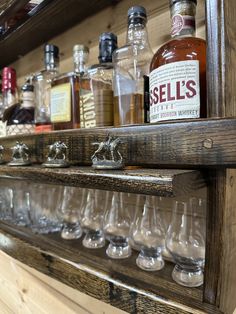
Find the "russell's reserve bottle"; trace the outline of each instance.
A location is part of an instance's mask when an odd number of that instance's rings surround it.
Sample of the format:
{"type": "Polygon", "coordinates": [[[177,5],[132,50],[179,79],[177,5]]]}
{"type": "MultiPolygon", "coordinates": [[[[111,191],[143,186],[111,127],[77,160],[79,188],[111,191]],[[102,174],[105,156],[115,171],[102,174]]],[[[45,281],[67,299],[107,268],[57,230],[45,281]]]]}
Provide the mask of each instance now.
{"type": "Polygon", "coordinates": [[[4,114],[6,109],[18,103],[18,95],[16,79],[16,73],[14,69],[10,67],[4,67],[2,73],[2,96],[3,102],[1,107],[0,136],[6,136],[7,133],[6,128],[6,119],[4,119],[4,114]]]}
{"type": "Polygon", "coordinates": [[[13,105],[4,111],[4,118],[7,122],[7,135],[28,134],[35,132],[35,124],[34,115],[35,111],[34,94],[34,87],[31,81],[27,80],[25,84],[21,88],[21,102],[13,105]]]}
{"type": "Polygon", "coordinates": [[[167,120],[206,117],[207,112],[206,105],[206,44],[204,40],[195,37],[195,19],[197,0],[170,0],[170,5],[172,21],[171,40],[165,44],[157,51],[152,60],[150,68],[150,122],[154,122],[167,120]]]}
{"type": "Polygon", "coordinates": [[[80,103],[79,99],[80,83],[79,84],[80,76],[84,76],[85,70],[85,64],[88,58],[89,50],[86,46],[82,45],[75,45],[73,48],[74,71],[72,72],[62,74],[54,78],[52,82],[51,97],[51,119],[53,126],[53,130],[75,129],[80,127],[80,103]]]}
{"type": "Polygon", "coordinates": [[[133,6],[128,11],[128,21],[127,44],[124,46],[116,50],[113,55],[114,71],[114,87],[113,85],[114,93],[114,123],[116,126],[130,124],[144,123],[144,76],[149,74],[149,68],[153,55],[149,42],[146,26],[147,22],[147,16],[145,8],[138,6],[133,6]]]}
{"type": "Polygon", "coordinates": [[[90,85],[91,89],[90,97],[88,98],[89,93],[81,89],[80,93],[81,113],[81,127],[87,128],[94,127],[113,126],[113,106],[114,108],[113,99],[113,89],[112,85],[113,77],[113,72],[112,55],[115,49],[117,49],[117,36],[112,33],[104,33],[100,35],[99,42],[99,64],[94,65],[90,67],[89,72],[90,85]],[[86,104],[87,98],[89,101],[90,105],[86,104]]]}
{"type": "Polygon", "coordinates": [[[46,69],[35,75],[34,79],[35,93],[35,104],[36,102],[35,111],[35,122],[36,126],[35,131],[38,132],[44,132],[51,131],[52,127],[50,117],[50,105],[51,83],[52,79],[58,75],[59,55],[59,51],[58,47],[50,44],[46,44],[44,48],[44,58],[45,68],[46,69]]]}

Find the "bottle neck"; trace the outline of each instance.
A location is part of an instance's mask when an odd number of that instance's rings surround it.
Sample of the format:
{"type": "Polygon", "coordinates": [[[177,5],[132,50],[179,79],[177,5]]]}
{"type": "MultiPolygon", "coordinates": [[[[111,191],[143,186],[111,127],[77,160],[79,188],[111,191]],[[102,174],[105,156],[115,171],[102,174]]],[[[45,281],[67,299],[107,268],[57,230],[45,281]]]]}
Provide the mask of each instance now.
{"type": "Polygon", "coordinates": [[[127,44],[132,44],[146,46],[150,46],[149,44],[148,35],[146,27],[146,21],[139,19],[141,21],[130,21],[128,26],[127,39],[127,44]]]}
{"type": "Polygon", "coordinates": [[[59,66],[58,62],[53,62],[55,63],[46,63],[45,66],[46,71],[51,72],[58,72],[58,64],[59,66]]]}
{"type": "Polygon", "coordinates": [[[15,104],[16,102],[17,104],[18,99],[17,90],[13,91],[12,89],[7,89],[3,91],[3,103],[4,109],[5,109],[15,104]]]}
{"type": "Polygon", "coordinates": [[[24,108],[30,108],[34,107],[34,93],[30,91],[27,91],[22,93],[22,100],[21,107],[24,108]]]}
{"type": "Polygon", "coordinates": [[[196,8],[196,4],[193,2],[188,0],[184,0],[176,3],[171,7],[171,13],[172,23],[171,34],[172,38],[183,37],[187,36],[190,37],[194,37],[196,33],[196,24],[195,20],[196,8]]]}

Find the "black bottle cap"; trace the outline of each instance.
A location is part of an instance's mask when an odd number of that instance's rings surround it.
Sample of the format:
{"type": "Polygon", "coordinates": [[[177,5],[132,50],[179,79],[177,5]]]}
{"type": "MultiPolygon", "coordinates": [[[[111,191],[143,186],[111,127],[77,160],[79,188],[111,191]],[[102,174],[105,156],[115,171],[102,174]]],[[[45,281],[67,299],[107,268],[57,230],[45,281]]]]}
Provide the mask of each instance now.
{"type": "Polygon", "coordinates": [[[117,49],[117,37],[115,34],[111,33],[102,33],[99,38],[99,56],[98,58],[100,63],[103,63],[112,62],[112,55],[115,49],[117,49]]]}
{"type": "Polygon", "coordinates": [[[33,92],[34,90],[34,86],[30,84],[26,83],[21,87],[22,92],[33,92]]]}
{"type": "MultiPolygon", "coordinates": [[[[175,4],[179,2],[182,2],[187,0],[170,0],[170,7],[171,7],[175,4]]],[[[192,2],[196,4],[197,6],[197,0],[188,0],[186,1],[192,2]]]]}
{"type": "Polygon", "coordinates": [[[146,9],[144,7],[140,6],[134,6],[130,8],[129,7],[128,14],[128,18],[137,17],[142,17],[146,18],[147,16],[146,9]]]}

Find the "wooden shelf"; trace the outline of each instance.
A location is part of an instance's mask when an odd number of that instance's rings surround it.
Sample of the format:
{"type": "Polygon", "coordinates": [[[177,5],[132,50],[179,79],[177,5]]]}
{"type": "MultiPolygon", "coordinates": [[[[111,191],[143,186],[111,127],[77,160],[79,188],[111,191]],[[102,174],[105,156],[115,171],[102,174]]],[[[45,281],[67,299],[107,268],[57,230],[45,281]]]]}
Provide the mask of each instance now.
{"type": "Polygon", "coordinates": [[[206,186],[206,183],[202,174],[200,171],[182,170],[167,170],[147,169],[121,170],[111,171],[113,170],[95,170],[90,167],[75,167],[63,169],[47,169],[40,166],[20,167],[14,167],[4,166],[0,165],[0,177],[7,177],[33,181],[35,182],[56,184],[73,186],[77,186],[85,188],[91,188],[142,194],[159,195],[169,197],[184,195],[195,191],[206,186]]]}
{"type": "Polygon", "coordinates": [[[193,308],[195,308],[197,313],[217,313],[215,308],[202,302],[203,295],[202,288],[189,288],[181,287],[174,282],[171,278],[171,274],[173,267],[172,263],[166,262],[165,268],[158,272],[146,272],[141,270],[136,266],[135,261],[137,253],[133,252],[131,258],[123,260],[112,260],[107,257],[104,249],[90,250],[83,247],[80,240],[67,241],[60,238],[59,234],[44,235],[35,235],[27,228],[21,228],[4,223],[0,223],[0,249],[9,255],[45,274],[54,278],[84,293],[117,307],[130,313],[156,313],[176,313],[180,314],[193,313],[193,308]],[[148,305],[148,312],[145,311],[148,305]]]}
{"type": "Polygon", "coordinates": [[[186,120],[147,125],[130,126],[117,128],[104,128],[82,129],[52,132],[43,134],[10,136],[0,139],[0,144],[5,147],[4,157],[8,162],[11,157],[11,148],[17,140],[22,141],[29,146],[33,162],[42,163],[45,161],[48,151],[48,146],[56,141],[61,140],[69,147],[69,160],[74,165],[91,165],[91,157],[94,152],[93,142],[104,141],[108,133],[116,137],[120,137],[124,143],[121,145],[120,150],[124,158],[126,166],[161,167],[181,168],[218,167],[236,167],[236,119],[200,119],[198,120],[186,120]]]}
{"type": "MultiPolygon", "coordinates": [[[[66,30],[90,16],[109,6],[114,5],[120,1],[118,0],[94,0],[90,1],[76,0],[44,0],[37,10],[37,7],[31,16],[29,16],[21,24],[17,25],[18,27],[10,32],[8,32],[0,38],[0,49],[1,53],[0,68],[7,65],[28,52],[66,30]]],[[[23,0],[9,0],[2,3],[0,3],[0,7],[3,11],[0,15],[0,23],[4,22],[8,18],[13,15],[17,10],[25,5],[29,1],[23,0]]]]}

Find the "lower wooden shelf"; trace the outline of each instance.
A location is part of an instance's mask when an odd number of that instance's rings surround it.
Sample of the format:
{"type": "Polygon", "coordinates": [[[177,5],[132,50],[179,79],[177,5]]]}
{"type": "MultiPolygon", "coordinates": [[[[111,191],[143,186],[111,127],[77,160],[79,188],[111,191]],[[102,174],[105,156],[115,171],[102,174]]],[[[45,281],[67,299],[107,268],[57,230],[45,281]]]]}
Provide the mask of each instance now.
{"type": "Polygon", "coordinates": [[[135,263],[137,253],[133,252],[131,258],[123,260],[112,260],[107,257],[104,249],[90,250],[83,247],[80,240],[76,240],[68,241],[61,239],[59,234],[39,235],[32,233],[30,229],[18,227],[2,222],[0,224],[0,249],[9,255],[31,267],[80,291],[130,313],[173,313],[177,314],[192,313],[218,313],[215,307],[202,302],[203,296],[203,288],[189,288],[181,287],[174,282],[171,278],[171,274],[173,267],[173,263],[167,262],[165,268],[158,272],[151,273],[140,270],[135,263]]]}

